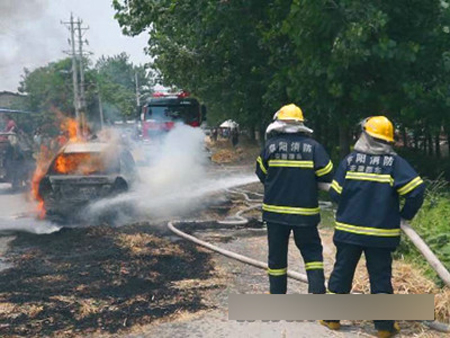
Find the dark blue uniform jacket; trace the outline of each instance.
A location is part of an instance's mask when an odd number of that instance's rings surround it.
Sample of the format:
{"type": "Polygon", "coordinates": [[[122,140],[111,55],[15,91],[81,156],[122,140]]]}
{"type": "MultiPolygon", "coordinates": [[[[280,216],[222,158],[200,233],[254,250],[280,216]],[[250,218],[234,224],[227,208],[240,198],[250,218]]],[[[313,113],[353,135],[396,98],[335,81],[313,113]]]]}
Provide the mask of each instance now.
{"type": "Polygon", "coordinates": [[[378,247],[389,247],[394,248],[400,243],[400,219],[412,219],[422,205],[425,187],[423,181],[414,170],[404,159],[397,155],[371,155],[358,152],[352,152],[340,163],[331,186],[330,195],[333,200],[339,204],[336,216],[335,241],[365,246],[378,247]],[[405,204],[400,210],[399,198],[405,197],[405,204]]]}
{"type": "Polygon", "coordinates": [[[265,192],[263,206],[263,221],[285,224],[291,226],[316,226],[320,220],[317,182],[331,182],[333,165],[328,155],[322,146],[315,140],[303,134],[279,134],[269,139],[256,164],[256,173],[260,180],[264,184],[265,192]]]}

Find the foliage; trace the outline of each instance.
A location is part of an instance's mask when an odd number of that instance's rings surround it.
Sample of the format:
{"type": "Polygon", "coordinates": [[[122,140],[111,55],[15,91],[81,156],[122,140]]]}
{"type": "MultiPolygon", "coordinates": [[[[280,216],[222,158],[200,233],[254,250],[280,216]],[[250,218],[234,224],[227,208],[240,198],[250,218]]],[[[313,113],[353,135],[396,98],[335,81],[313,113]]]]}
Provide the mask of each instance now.
{"type": "Polygon", "coordinates": [[[58,110],[64,112],[69,116],[74,114],[73,103],[73,92],[71,70],[71,60],[67,58],[59,61],[50,63],[47,65],[31,71],[25,68],[23,77],[19,89],[20,92],[26,94],[26,104],[28,110],[37,113],[34,118],[33,124],[41,126],[42,129],[52,133],[56,133],[56,116],[55,111],[58,110]]]}
{"type": "Polygon", "coordinates": [[[260,26],[266,21],[268,5],[257,1],[225,1],[215,2],[204,0],[166,1],[132,1],[130,12],[118,1],[113,1],[118,12],[117,17],[125,32],[132,35],[137,34],[151,26],[148,52],[155,58],[154,65],[161,74],[163,84],[168,86],[173,85],[186,90],[198,96],[207,104],[217,121],[226,117],[238,119],[242,126],[256,126],[261,119],[265,108],[262,99],[266,86],[265,80],[270,78],[267,63],[268,56],[265,46],[261,44],[260,26]]]}
{"type": "Polygon", "coordinates": [[[174,85],[192,92],[207,103],[216,121],[226,117],[234,118],[242,125],[255,128],[264,127],[278,107],[293,101],[301,106],[320,140],[330,148],[338,143],[341,156],[349,150],[350,130],[362,117],[378,114],[386,115],[394,120],[398,128],[407,128],[419,136],[437,135],[443,126],[450,131],[450,87],[448,81],[450,68],[449,37],[449,4],[443,0],[401,0],[393,2],[373,0],[278,0],[267,2],[252,0],[221,1],[201,0],[134,0],[126,5],[120,0],[113,0],[117,19],[126,34],[133,35],[148,31],[150,35],[148,52],[155,60],[154,65],[166,85],[174,85]]]}
{"type": "MultiPolygon", "coordinates": [[[[127,54],[123,53],[116,56],[108,57],[102,56],[93,68],[89,59],[83,60],[87,114],[89,121],[96,123],[99,119],[99,93],[105,107],[107,116],[109,110],[117,112],[115,118],[121,118],[127,116],[134,116],[136,111],[136,93],[135,74],[137,74],[140,91],[144,95],[149,92],[151,82],[148,73],[143,66],[136,66],[131,63],[127,54]]],[[[43,66],[32,71],[25,69],[19,92],[26,94],[26,109],[37,113],[31,121],[25,121],[26,129],[33,129],[28,125],[40,126],[43,131],[52,134],[56,133],[59,129],[58,115],[74,117],[75,113],[73,101],[72,61],[69,57],[43,66]]]]}
{"type": "Polygon", "coordinates": [[[447,158],[437,158],[433,156],[425,154],[413,149],[401,148],[400,149],[396,149],[400,155],[408,160],[418,173],[423,177],[433,180],[440,178],[450,181],[450,160],[447,158]]]}
{"type": "MultiPolygon", "coordinates": [[[[414,228],[448,269],[450,270],[450,224],[448,220],[450,217],[450,195],[448,192],[449,185],[446,181],[439,180],[437,181],[429,182],[427,190],[426,197],[424,204],[415,218],[412,224],[414,228]]],[[[403,240],[399,248],[399,253],[404,255],[408,258],[415,261],[420,257],[420,254],[409,241],[403,240]]],[[[430,274],[432,273],[430,269],[430,274]]]]}
{"type": "Polygon", "coordinates": [[[139,89],[142,101],[147,96],[150,90],[150,79],[144,66],[134,66],[125,52],[114,56],[102,56],[97,62],[95,66],[96,76],[98,86],[102,100],[105,105],[104,114],[110,120],[117,120],[126,117],[130,118],[136,116],[136,79],[138,84],[139,89]]]}

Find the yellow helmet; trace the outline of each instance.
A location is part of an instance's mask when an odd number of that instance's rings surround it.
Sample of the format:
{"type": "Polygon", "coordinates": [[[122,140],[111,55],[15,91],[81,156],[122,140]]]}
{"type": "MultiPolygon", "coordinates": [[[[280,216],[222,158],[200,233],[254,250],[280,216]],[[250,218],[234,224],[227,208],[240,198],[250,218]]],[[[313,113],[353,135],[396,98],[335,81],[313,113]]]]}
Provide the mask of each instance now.
{"type": "Polygon", "coordinates": [[[274,119],[281,120],[286,120],[302,122],[304,121],[303,113],[301,109],[297,106],[294,104],[290,104],[284,106],[277,111],[274,117],[274,119]]]}
{"type": "Polygon", "coordinates": [[[389,142],[394,142],[394,128],[392,123],[389,119],[384,116],[373,116],[375,117],[370,117],[366,119],[363,123],[363,129],[366,133],[375,138],[383,140],[389,142]]]}

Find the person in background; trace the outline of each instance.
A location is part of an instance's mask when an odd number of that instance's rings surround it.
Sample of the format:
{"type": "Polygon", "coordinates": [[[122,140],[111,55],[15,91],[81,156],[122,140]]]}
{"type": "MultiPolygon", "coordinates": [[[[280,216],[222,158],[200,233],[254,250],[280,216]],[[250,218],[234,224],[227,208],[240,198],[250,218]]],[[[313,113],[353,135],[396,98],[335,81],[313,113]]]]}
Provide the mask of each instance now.
{"type": "MultiPolygon", "coordinates": [[[[374,116],[366,119],[362,124],[362,133],[352,152],[339,165],[330,189],[330,196],[338,205],[334,238],[334,242],[337,248],[336,261],[328,283],[329,293],[342,294],[350,293],[355,270],[362,253],[364,252],[369,275],[372,294],[393,294],[393,289],[391,281],[392,259],[391,254],[399,244],[401,231],[400,227],[401,219],[411,220],[415,215],[423,203],[425,187],[424,182],[406,160],[396,154],[392,148],[394,140],[394,126],[385,116],[374,116]],[[399,202],[401,197],[406,201],[401,209],[399,202]]],[[[398,324],[390,320],[374,322],[380,338],[392,337],[400,331],[398,324]]],[[[335,331],[341,327],[339,321],[324,320],[320,323],[335,331]]]]}
{"type": "Polygon", "coordinates": [[[233,147],[236,147],[239,141],[239,133],[238,128],[233,128],[231,131],[231,140],[233,147]]]}
{"type": "Polygon", "coordinates": [[[36,128],[33,138],[34,143],[36,148],[39,148],[42,142],[42,134],[40,128],[36,128]]]}
{"type": "Polygon", "coordinates": [[[318,201],[318,182],[331,182],[333,165],[327,153],[321,144],[311,138],[312,130],[304,125],[303,113],[299,107],[293,104],[288,104],[275,113],[273,123],[269,125],[266,131],[267,141],[264,149],[256,162],[256,174],[264,186],[263,219],[267,225],[269,254],[268,255],[268,271],[271,294],[285,294],[287,290],[287,267],[288,246],[290,233],[293,232],[295,242],[303,257],[308,280],[308,292],[318,294],[326,293],[323,265],[323,250],[317,227],[320,220],[318,201]]]}
{"type": "Polygon", "coordinates": [[[229,128],[224,128],[223,131],[223,137],[227,139],[227,137],[228,139],[230,135],[230,131],[229,128]]]}
{"type": "Polygon", "coordinates": [[[16,123],[10,116],[6,115],[4,118],[5,123],[4,132],[9,133],[17,133],[18,129],[16,123]]]}
{"type": "Polygon", "coordinates": [[[211,140],[214,142],[216,142],[218,137],[218,130],[216,127],[212,129],[211,132],[211,140]]]}

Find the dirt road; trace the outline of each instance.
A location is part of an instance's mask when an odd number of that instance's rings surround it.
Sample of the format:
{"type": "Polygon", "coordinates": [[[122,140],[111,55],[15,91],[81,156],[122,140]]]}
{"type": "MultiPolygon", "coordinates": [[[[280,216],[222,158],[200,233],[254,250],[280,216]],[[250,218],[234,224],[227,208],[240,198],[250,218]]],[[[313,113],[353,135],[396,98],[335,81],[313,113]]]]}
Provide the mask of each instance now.
{"type": "MultiPolygon", "coordinates": [[[[115,227],[107,225],[65,229],[46,234],[16,232],[11,236],[0,236],[0,253],[5,259],[6,269],[0,272],[0,337],[35,337],[39,336],[62,337],[249,337],[336,337],[371,336],[374,332],[370,322],[353,323],[347,322],[341,332],[332,332],[314,322],[240,322],[227,320],[227,298],[230,293],[264,293],[269,290],[266,272],[209,252],[186,241],[177,239],[167,231],[165,220],[157,219],[115,227]]],[[[213,224],[202,230],[189,229],[195,235],[228,249],[262,261],[267,258],[265,229],[239,227],[223,228],[213,224]]],[[[208,202],[203,209],[192,210],[185,218],[222,219],[240,209],[245,203],[241,197],[221,191],[215,195],[208,191],[208,202]]],[[[20,194],[12,195],[6,190],[0,197],[0,216],[9,221],[13,215],[28,211],[29,206],[20,194]]],[[[324,229],[322,233],[325,247],[325,268],[328,275],[332,265],[333,249],[331,242],[331,231],[324,229]]],[[[302,260],[292,243],[289,258],[290,269],[303,272],[302,260]]],[[[221,174],[252,172],[252,166],[241,166],[237,168],[212,168],[221,174]]],[[[289,293],[306,293],[306,285],[290,280],[289,293]]],[[[403,337],[439,337],[416,329],[405,333],[403,337]]],[[[26,218],[21,224],[45,225],[50,230],[53,224],[31,222],[26,218]]],[[[260,192],[260,185],[254,184],[254,189],[260,192]]],[[[253,216],[259,218],[257,211],[253,216]]]]}
{"type": "Polygon", "coordinates": [[[11,231],[12,227],[11,225],[15,221],[14,217],[31,209],[28,202],[22,193],[14,193],[12,192],[9,184],[0,183],[0,271],[10,266],[10,264],[6,263],[3,258],[7,250],[9,242],[14,239],[11,231]]]}
{"type": "MultiPolygon", "coordinates": [[[[291,322],[281,321],[265,322],[261,321],[249,322],[228,321],[227,304],[229,294],[240,294],[247,293],[260,294],[268,292],[268,279],[265,271],[237,262],[221,256],[214,256],[215,265],[226,278],[227,287],[207,294],[206,299],[217,306],[217,309],[196,315],[190,316],[171,323],[166,323],[147,328],[133,337],[160,337],[164,338],[175,337],[261,337],[267,338],[308,337],[342,337],[371,336],[356,326],[345,325],[339,333],[333,332],[313,321],[305,321],[291,322]]],[[[258,229],[247,230],[239,230],[198,232],[196,235],[229,250],[260,260],[265,261],[267,255],[265,243],[266,239],[265,229],[258,229]]],[[[289,259],[290,267],[299,272],[303,272],[301,260],[296,250],[292,249],[289,259]]],[[[305,284],[290,279],[288,288],[290,293],[306,293],[307,289],[305,284]]]]}

